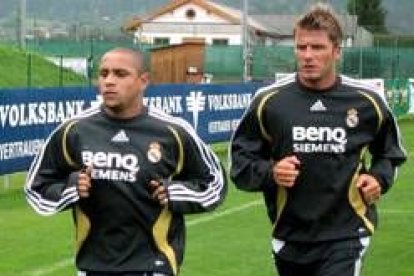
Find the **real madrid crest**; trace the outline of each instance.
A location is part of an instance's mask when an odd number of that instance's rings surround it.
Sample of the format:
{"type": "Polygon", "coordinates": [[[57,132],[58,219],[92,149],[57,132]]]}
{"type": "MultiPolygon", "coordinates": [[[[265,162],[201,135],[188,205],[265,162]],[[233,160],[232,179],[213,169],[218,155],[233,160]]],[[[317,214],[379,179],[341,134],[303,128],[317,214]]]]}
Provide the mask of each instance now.
{"type": "Polygon", "coordinates": [[[147,156],[148,160],[152,163],[157,163],[161,160],[162,156],[161,149],[161,145],[157,142],[151,142],[149,145],[149,150],[148,148],[147,156]]]}
{"type": "Polygon", "coordinates": [[[354,108],[352,108],[347,111],[346,123],[348,127],[353,128],[357,126],[359,122],[358,113],[358,111],[354,108]]]}

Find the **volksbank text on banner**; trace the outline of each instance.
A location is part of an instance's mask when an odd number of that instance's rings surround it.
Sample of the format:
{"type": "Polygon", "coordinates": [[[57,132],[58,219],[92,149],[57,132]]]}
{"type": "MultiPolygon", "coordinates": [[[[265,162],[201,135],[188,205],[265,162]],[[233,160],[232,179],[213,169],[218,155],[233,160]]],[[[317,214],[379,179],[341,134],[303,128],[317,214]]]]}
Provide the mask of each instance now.
{"type": "MultiPolygon", "coordinates": [[[[26,170],[34,157],[41,148],[45,140],[57,125],[66,119],[99,102],[95,88],[74,87],[72,88],[57,88],[6,90],[0,90],[0,125],[2,133],[0,137],[0,174],[6,174],[26,170]]],[[[175,85],[153,85],[147,89],[144,101],[146,105],[156,107],[171,115],[183,117],[193,126],[203,140],[207,142],[225,141],[229,139],[233,130],[237,125],[244,111],[249,104],[255,91],[261,86],[260,82],[255,84],[213,85],[193,85],[189,84],[175,85]]]]}

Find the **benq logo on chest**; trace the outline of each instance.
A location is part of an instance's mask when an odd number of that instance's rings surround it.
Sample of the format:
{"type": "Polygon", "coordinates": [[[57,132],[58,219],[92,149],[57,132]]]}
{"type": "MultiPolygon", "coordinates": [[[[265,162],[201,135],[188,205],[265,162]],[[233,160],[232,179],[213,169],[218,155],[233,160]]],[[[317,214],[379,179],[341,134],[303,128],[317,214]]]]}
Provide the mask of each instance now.
{"type": "Polygon", "coordinates": [[[340,127],[333,128],[327,127],[310,127],[304,128],[306,127],[295,126],[297,127],[293,127],[293,139],[296,141],[306,141],[317,142],[315,141],[324,142],[333,142],[345,144],[347,141],[347,135],[346,130],[340,127]]]}
{"type": "Polygon", "coordinates": [[[345,129],[340,127],[330,128],[332,127],[308,127],[296,126],[292,128],[293,147],[295,152],[303,152],[307,153],[314,152],[322,152],[341,153],[345,152],[347,141],[347,133],[345,129]]]}
{"type": "Polygon", "coordinates": [[[82,151],[82,159],[84,164],[92,167],[92,179],[100,179],[120,181],[134,182],[136,179],[136,175],[140,168],[138,163],[138,159],[136,155],[130,154],[122,154],[114,152],[102,152],[82,151]]]}

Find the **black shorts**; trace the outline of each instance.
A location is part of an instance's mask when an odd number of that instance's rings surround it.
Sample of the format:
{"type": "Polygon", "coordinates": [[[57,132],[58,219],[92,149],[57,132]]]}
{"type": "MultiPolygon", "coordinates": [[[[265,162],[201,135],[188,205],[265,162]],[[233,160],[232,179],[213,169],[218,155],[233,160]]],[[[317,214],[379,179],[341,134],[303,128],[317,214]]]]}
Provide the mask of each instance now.
{"type": "Polygon", "coordinates": [[[78,276],[171,276],[169,275],[164,273],[152,272],[133,272],[117,273],[111,272],[113,273],[101,272],[90,272],[78,271],[78,276]]]}
{"type": "Polygon", "coordinates": [[[360,275],[362,260],[370,241],[370,237],[364,237],[366,238],[335,241],[312,243],[288,243],[276,240],[273,241],[273,251],[275,259],[275,263],[279,276],[351,276],[360,275]]]}

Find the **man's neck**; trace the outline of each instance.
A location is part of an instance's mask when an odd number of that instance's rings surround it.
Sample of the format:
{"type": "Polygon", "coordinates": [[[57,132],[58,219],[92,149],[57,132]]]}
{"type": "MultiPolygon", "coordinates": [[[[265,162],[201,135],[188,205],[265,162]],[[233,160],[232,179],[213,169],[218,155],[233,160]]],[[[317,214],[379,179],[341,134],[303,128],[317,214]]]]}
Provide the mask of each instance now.
{"type": "Polygon", "coordinates": [[[120,110],[121,109],[112,108],[104,106],[104,109],[105,111],[108,115],[109,116],[116,119],[130,119],[139,116],[143,111],[143,105],[137,105],[128,109],[124,109],[120,110]]]}
{"type": "Polygon", "coordinates": [[[299,82],[305,87],[314,90],[320,90],[322,91],[327,90],[335,85],[337,78],[337,76],[335,74],[331,76],[331,77],[323,79],[314,79],[316,80],[309,79],[303,79],[299,74],[298,78],[299,82]]]}

